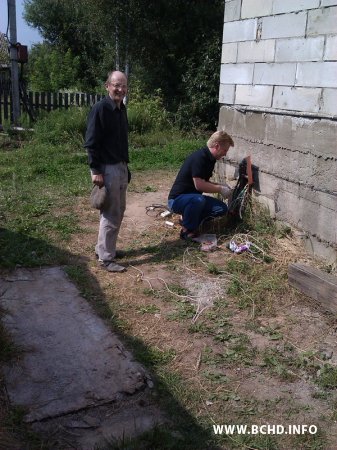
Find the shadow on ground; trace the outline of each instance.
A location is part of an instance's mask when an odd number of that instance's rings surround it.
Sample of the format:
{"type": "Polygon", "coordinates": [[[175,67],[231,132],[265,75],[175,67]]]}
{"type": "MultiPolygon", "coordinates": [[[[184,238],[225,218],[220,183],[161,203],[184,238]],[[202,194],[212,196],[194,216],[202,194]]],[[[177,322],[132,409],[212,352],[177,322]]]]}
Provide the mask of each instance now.
{"type": "MultiPolygon", "coordinates": [[[[0,417],[7,426],[0,426],[0,437],[8,440],[7,449],[18,448],[15,443],[18,438],[25,448],[61,449],[70,448],[88,450],[98,445],[105,449],[217,449],[212,443],[211,430],[202,429],[170,389],[153,365],[144,366],[144,362],[151,361],[151,350],[139,339],[122,331],[112,319],[115,315],[105,298],[98,281],[88,269],[87,260],[24,233],[16,233],[0,227],[0,301],[2,330],[0,328],[0,359],[3,386],[9,397],[0,398],[0,417]],[[131,351],[142,356],[141,361],[134,361],[131,351]],[[23,326],[29,327],[23,333],[23,326]]],[[[129,252],[129,258],[150,252],[147,248],[129,252]]]]}

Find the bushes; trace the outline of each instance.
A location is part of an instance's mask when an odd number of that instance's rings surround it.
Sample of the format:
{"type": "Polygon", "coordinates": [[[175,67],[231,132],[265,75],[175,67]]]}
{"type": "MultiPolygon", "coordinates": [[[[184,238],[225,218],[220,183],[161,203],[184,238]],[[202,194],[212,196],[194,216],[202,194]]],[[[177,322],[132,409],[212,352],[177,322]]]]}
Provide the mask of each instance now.
{"type": "Polygon", "coordinates": [[[144,134],[153,131],[167,129],[171,129],[173,125],[170,120],[168,112],[165,110],[159,90],[150,96],[141,91],[138,83],[134,82],[132,86],[128,108],[129,130],[132,133],[144,134]]]}

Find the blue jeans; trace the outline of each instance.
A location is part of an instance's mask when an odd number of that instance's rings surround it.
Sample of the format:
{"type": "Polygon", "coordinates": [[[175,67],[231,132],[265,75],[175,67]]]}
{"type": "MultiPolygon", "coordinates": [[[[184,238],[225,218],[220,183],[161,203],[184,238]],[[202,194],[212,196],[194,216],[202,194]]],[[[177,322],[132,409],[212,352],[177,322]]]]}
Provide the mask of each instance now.
{"type": "Polygon", "coordinates": [[[203,221],[208,218],[212,218],[225,215],[228,209],[225,203],[213,197],[200,194],[190,193],[192,194],[182,194],[174,199],[170,199],[168,202],[169,209],[175,213],[182,215],[183,219],[182,225],[188,230],[192,231],[196,230],[203,221]]]}

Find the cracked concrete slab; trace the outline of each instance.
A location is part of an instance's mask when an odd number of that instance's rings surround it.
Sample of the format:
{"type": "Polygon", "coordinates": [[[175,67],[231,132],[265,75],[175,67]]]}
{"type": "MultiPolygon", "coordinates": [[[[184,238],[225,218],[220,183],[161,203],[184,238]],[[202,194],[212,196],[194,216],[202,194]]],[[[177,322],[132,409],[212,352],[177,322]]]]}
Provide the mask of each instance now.
{"type": "MultiPolygon", "coordinates": [[[[115,404],[108,416],[112,416],[117,404],[125,404],[125,399],[140,396],[146,397],[146,392],[153,384],[149,375],[141,365],[134,360],[131,354],[92,309],[60,267],[37,269],[17,269],[12,275],[0,280],[0,305],[4,312],[1,319],[16,345],[23,350],[22,355],[16,360],[5,366],[3,370],[7,392],[11,403],[26,408],[25,421],[30,422],[44,421],[69,414],[68,423],[63,423],[62,428],[72,428],[74,423],[81,423],[82,418],[73,419],[76,412],[109,404],[115,404]]],[[[100,429],[100,435],[122,435],[127,427],[132,435],[136,431],[148,429],[161,419],[161,414],[152,405],[147,416],[146,411],[140,407],[138,420],[134,403],[130,408],[129,414],[126,406],[118,427],[118,415],[107,421],[106,417],[87,429],[100,429]],[[133,432],[129,427],[134,423],[133,432]]],[[[87,443],[83,426],[79,439],[87,443]]],[[[89,442],[97,443],[96,435],[90,434],[89,442]]]]}

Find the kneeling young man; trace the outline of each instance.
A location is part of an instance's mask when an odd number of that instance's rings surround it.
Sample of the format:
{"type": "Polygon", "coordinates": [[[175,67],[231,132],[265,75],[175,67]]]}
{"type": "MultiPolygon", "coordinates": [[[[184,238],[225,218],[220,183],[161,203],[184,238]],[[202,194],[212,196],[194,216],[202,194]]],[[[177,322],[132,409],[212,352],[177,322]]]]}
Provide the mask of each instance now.
{"type": "Polygon", "coordinates": [[[207,142],[207,146],[196,151],[187,157],[179,171],[168,197],[168,206],[173,213],[182,214],[182,228],[180,234],[181,239],[190,239],[196,237],[199,225],[207,218],[212,218],[224,215],[227,211],[227,205],[222,201],[203,193],[219,193],[225,198],[229,197],[232,191],[228,185],[219,184],[209,181],[212,175],[216,161],[219,160],[226,155],[230,148],[234,146],[233,140],[225,131],[218,131],[213,133],[207,142]]]}

